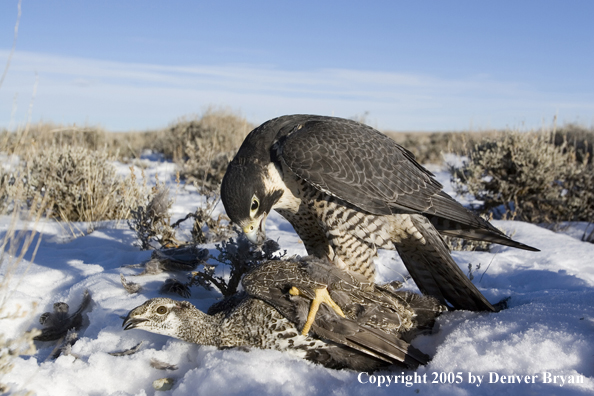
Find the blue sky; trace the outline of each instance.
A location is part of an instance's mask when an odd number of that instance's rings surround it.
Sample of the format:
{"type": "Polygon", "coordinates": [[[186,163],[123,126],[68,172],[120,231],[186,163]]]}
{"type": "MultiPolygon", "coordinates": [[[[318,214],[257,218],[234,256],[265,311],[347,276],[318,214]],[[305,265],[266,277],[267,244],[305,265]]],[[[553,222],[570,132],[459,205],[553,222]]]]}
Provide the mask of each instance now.
{"type": "MultiPolygon", "coordinates": [[[[23,0],[16,50],[0,93],[0,127],[14,127],[26,121],[32,100],[32,120],[99,125],[115,131],[164,127],[179,117],[203,112],[209,105],[229,107],[256,123],[288,113],[311,113],[351,117],[367,114],[367,121],[377,128],[395,130],[452,130],[514,127],[529,128],[549,125],[556,114],[561,122],[576,122],[589,126],[594,124],[594,1],[300,1],[69,1],[23,0]]],[[[0,68],[5,65],[12,44],[17,11],[17,0],[0,1],[0,68]]]]}

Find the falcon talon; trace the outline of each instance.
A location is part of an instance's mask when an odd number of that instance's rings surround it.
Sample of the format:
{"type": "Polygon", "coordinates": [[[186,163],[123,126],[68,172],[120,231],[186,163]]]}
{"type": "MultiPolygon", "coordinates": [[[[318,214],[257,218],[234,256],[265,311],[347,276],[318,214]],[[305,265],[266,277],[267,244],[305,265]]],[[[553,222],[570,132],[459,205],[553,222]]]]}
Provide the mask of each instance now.
{"type": "MultiPolygon", "coordinates": [[[[340,317],[346,318],[341,308],[333,301],[328,292],[327,288],[320,288],[315,290],[315,296],[311,303],[309,313],[301,334],[305,336],[308,334],[315,320],[315,318],[321,304],[321,303],[325,303],[331,307],[340,317]]],[[[290,291],[294,289],[300,294],[299,290],[297,288],[293,287],[290,291]]]]}

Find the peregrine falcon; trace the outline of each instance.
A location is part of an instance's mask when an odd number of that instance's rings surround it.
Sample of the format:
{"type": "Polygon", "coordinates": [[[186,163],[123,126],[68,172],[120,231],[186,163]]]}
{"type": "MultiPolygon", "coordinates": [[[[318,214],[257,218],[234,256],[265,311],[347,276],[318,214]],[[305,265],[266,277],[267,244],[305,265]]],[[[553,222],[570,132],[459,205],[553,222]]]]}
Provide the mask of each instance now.
{"type": "Polygon", "coordinates": [[[493,306],[468,279],[452,258],[442,235],[487,241],[532,251],[539,250],[513,240],[446,194],[434,175],[416,161],[413,154],[380,132],[366,125],[348,119],[311,115],[288,115],[269,120],[249,133],[226,171],[221,187],[221,198],[230,219],[241,227],[251,241],[258,244],[265,240],[264,226],[267,216],[273,209],[290,222],[310,255],[327,259],[337,267],[360,273],[373,282],[375,277],[374,259],[378,249],[397,250],[411,276],[421,291],[456,309],[496,311],[493,306]]]}
{"type": "Polygon", "coordinates": [[[408,292],[391,291],[378,288],[371,292],[361,291],[359,275],[348,276],[346,272],[332,267],[319,270],[329,265],[314,258],[266,261],[244,277],[243,284],[250,295],[243,293],[217,304],[219,311],[203,313],[186,301],[176,301],[166,298],[154,298],[129,312],[123,323],[124,330],[140,329],[181,339],[188,342],[221,347],[253,347],[283,351],[332,368],[348,368],[360,371],[366,371],[397,364],[412,368],[428,363],[429,357],[407,343],[418,329],[430,327],[442,308],[435,299],[408,292]],[[343,316],[336,315],[330,308],[322,306],[312,325],[313,334],[300,334],[298,328],[305,323],[309,304],[316,290],[328,288],[344,310],[343,316]],[[287,286],[297,284],[303,295],[295,296],[287,286]]]}

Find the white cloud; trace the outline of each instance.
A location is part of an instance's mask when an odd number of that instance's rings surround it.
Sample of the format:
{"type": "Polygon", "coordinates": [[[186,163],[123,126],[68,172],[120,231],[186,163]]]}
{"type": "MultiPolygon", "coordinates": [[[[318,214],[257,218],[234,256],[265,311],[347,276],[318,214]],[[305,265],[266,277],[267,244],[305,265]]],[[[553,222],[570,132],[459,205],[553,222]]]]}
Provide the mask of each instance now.
{"type": "MultiPolygon", "coordinates": [[[[18,93],[17,122],[25,118],[36,74],[40,77],[32,118],[58,122],[100,124],[112,130],[142,129],[163,126],[183,115],[198,112],[209,104],[229,106],[239,110],[255,124],[282,114],[305,112],[349,117],[369,111],[369,120],[377,127],[396,130],[430,130],[467,129],[471,123],[476,127],[501,127],[523,123],[529,126],[540,126],[543,119],[550,120],[558,112],[561,119],[592,124],[594,111],[594,95],[577,96],[562,92],[545,94],[521,83],[496,81],[488,76],[469,76],[463,79],[447,79],[422,74],[336,69],[302,70],[281,70],[269,65],[211,65],[173,66],[129,63],[69,57],[16,51],[5,84],[0,89],[0,126],[7,127],[10,121],[14,94],[18,93]]],[[[0,51],[0,64],[5,61],[8,51],[0,51]]]]}

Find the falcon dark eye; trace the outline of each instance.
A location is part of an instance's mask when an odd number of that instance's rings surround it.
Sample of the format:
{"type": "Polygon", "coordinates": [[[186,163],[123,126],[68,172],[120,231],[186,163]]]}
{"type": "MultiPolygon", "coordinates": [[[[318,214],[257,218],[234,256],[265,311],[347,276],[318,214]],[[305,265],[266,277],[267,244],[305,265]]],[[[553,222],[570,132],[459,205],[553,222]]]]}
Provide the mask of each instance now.
{"type": "Polygon", "coordinates": [[[255,194],[254,194],[252,198],[250,209],[250,217],[253,219],[255,216],[258,210],[259,206],[259,200],[255,194]]]}
{"type": "Polygon", "coordinates": [[[159,306],[156,311],[159,314],[163,314],[167,313],[167,308],[164,306],[159,306]]]}

